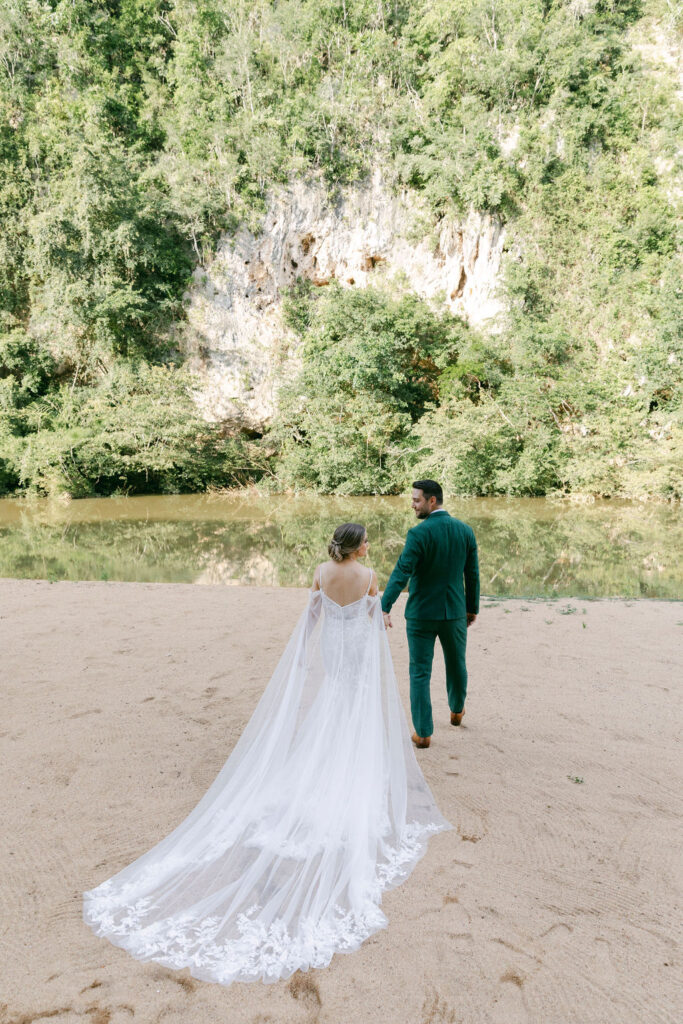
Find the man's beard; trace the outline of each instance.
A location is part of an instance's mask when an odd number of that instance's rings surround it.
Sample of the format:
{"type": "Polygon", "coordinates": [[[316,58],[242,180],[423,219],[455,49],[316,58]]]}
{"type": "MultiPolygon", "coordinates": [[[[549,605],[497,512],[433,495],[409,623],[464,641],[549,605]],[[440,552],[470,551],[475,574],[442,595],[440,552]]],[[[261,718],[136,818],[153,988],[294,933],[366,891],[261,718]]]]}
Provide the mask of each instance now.
{"type": "Polygon", "coordinates": [[[418,511],[417,510],[416,515],[418,519],[425,519],[429,517],[430,513],[429,511],[418,511]]]}

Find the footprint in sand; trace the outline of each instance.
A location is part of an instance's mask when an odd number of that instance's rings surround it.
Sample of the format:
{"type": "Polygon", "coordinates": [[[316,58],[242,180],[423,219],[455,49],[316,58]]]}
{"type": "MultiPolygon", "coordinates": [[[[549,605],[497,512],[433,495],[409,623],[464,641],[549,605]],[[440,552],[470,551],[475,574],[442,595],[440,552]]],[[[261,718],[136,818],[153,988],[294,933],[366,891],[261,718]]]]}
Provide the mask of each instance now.
{"type": "Polygon", "coordinates": [[[462,841],[473,843],[477,843],[481,840],[482,836],[472,833],[459,832],[460,837],[462,841]]]}
{"type": "Polygon", "coordinates": [[[309,1014],[312,1021],[317,1021],[322,1007],[322,1000],[318,984],[306,974],[296,970],[287,987],[289,993],[294,1000],[300,1003],[309,1014]]]}
{"type": "Polygon", "coordinates": [[[458,1019],[454,1008],[453,1008],[436,993],[432,999],[427,998],[423,1004],[420,1024],[457,1024],[458,1019]]]}
{"type": "Polygon", "coordinates": [[[93,989],[101,987],[103,983],[97,979],[89,985],[80,990],[80,994],[82,994],[93,989]]]}
{"type": "Polygon", "coordinates": [[[152,976],[155,981],[160,982],[164,981],[178,986],[188,993],[194,992],[197,988],[199,983],[192,977],[188,975],[184,975],[177,972],[173,972],[165,968],[161,968],[153,972],[152,976]]]}
{"type": "Polygon", "coordinates": [[[573,927],[563,922],[556,922],[540,934],[539,937],[545,952],[555,947],[564,943],[573,931],[573,927]]]}
{"type": "Polygon", "coordinates": [[[440,912],[443,916],[445,922],[450,931],[459,935],[470,934],[469,931],[472,925],[472,919],[471,914],[468,909],[459,903],[457,895],[452,894],[444,896],[442,909],[440,912]]]}
{"type": "Polygon", "coordinates": [[[610,985],[617,979],[617,974],[612,953],[611,943],[607,939],[597,936],[594,940],[594,955],[601,979],[606,984],[610,985]]]}
{"type": "Polygon", "coordinates": [[[526,978],[522,972],[516,969],[508,968],[500,977],[494,1005],[492,1009],[491,1020],[492,1024],[527,1024],[530,1018],[523,991],[526,978]]]}
{"type": "Polygon", "coordinates": [[[452,864],[465,868],[470,869],[474,866],[472,863],[463,861],[458,859],[453,859],[452,864]]]}

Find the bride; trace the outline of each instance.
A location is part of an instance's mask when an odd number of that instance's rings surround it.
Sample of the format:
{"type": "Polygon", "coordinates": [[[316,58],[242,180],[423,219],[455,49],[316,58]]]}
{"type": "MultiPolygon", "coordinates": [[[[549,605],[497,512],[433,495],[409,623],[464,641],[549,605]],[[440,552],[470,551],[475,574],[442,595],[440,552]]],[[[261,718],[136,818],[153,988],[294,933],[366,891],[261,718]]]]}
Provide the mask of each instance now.
{"type": "Polygon", "coordinates": [[[94,931],[141,960],[152,960],[172,968],[188,967],[195,978],[228,984],[235,980],[271,982],[289,977],[294,971],[328,965],[334,953],[351,951],[388,922],[380,907],[382,893],[404,880],[424,853],[429,835],[452,827],[440,814],[415,758],[394,675],[374,572],[360,564],[369,546],[364,526],[349,522],[337,528],[328,548],[331,560],[317,567],[306,607],[243,734],[213,784],[186,819],[151,850],[84,895],[84,920],[94,931]]]}

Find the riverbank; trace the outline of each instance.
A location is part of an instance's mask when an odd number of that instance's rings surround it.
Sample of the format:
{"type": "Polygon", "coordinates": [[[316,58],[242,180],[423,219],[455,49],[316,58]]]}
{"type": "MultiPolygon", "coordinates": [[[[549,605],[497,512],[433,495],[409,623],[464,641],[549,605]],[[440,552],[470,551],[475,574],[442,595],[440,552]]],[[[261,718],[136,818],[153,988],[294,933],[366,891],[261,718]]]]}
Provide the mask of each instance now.
{"type": "MultiPolygon", "coordinates": [[[[151,963],[140,963],[91,933],[81,920],[81,893],[113,874],[166,835],[194,806],[213,780],[243,729],[307,598],[301,589],[110,583],[58,583],[3,579],[0,583],[0,645],[5,703],[0,745],[4,773],[0,856],[4,911],[0,941],[0,1021],[9,1024],[49,1016],[54,1023],[148,1021],[303,1024],[512,1024],[528,1020],[541,1024],[652,1024],[675,1021],[673,936],[676,918],[675,826],[680,805],[676,748],[683,604],[670,602],[486,600],[469,636],[470,691],[464,725],[454,730],[448,723],[442,660],[436,656],[433,683],[436,729],[432,747],[418,756],[434,795],[455,830],[435,837],[413,875],[382,902],[390,925],[349,956],[336,956],[329,967],[274,986],[213,986],[151,963]]],[[[406,639],[400,612],[390,640],[404,705],[408,709],[406,639]]]]}

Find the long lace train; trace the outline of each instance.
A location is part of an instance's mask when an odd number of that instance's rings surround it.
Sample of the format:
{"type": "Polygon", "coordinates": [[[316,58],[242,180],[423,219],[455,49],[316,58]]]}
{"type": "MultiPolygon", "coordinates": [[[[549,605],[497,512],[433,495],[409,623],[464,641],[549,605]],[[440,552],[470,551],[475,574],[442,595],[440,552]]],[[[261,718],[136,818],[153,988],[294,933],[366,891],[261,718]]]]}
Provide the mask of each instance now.
{"type": "Polygon", "coordinates": [[[84,919],[95,933],[126,949],[132,956],[174,968],[188,967],[196,978],[221,982],[285,979],[296,970],[328,965],[334,953],[352,951],[387,922],[380,906],[382,892],[404,880],[425,851],[429,835],[451,827],[438,810],[416,760],[399,697],[378,598],[367,596],[343,608],[318,591],[310,593],[308,604],[245,731],[209,790],[182,823],[159,844],[84,896],[84,919]]]}

